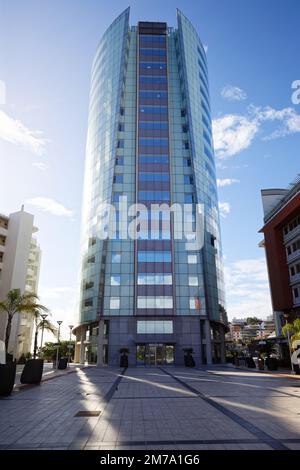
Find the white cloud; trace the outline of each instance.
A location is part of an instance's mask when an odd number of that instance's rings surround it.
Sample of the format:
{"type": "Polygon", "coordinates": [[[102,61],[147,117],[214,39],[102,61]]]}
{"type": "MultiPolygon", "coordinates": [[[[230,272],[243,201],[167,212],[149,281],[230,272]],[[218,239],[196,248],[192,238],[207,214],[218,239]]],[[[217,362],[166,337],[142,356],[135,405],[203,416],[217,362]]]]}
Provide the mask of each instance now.
{"type": "Polygon", "coordinates": [[[225,99],[232,101],[238,101],[245,100],[247,99],[247,95],[245,91],[238,87],[236,86],[228,85],[223,88],[221,92],[221,96],[225,99]]]}
{"type": "Polygon", "coordinates": [[[33,162],[32,165],[42,171],[46,170],[49,167],[45,164],[47,163],[41,162],[33,162]]]}
{"type": "Polygon", "coordinates": [[[41,210],[57,216],[68,217],[72,218],[73,216],[73,211],[69,209],[68,209],[62,204],[58,202],[51,198],[43,197],[37,197],[26,200],[25,202],[41,210]]]}
{"type": "Polygon", "coordinates": [[[203,43],[203,47],[206,54],[207,54],[208,50],[208,45],[204,44],[203,43]]]}
{"type": "Polygon", "coordinates": [[[51,299],[59,299],[63,295],[74,293],[74,289],[70,287],[41,287],[39,290],[39,295],[47,300],[51,299]]]}
{"type": "Polygon", "coordinates": [[[240,181],[240,180],[232,178],[227,178],[221,179],[217,178],[217,186],[220,187],[229,186],[235,183],[239,183],[240,181]]]}
{"type": "Polygon", "coordinates": [[[37,130],[33,131],[27,128],[22,122],[11,117],[3,111],[0,110],[0,139],[4,140],[18,146],[20,146],[28,150],[34,154],[40,156],[44,153],[46,144],[49,141],[43,137],[41,132],[37,130]]]}
{"type": "Polygon", "coordinates": [[[263,108],[251,106],[250,111],[254,113],[261,122],[266,121],[272,121],[270,122],[278,121],[282,123],[282,126],[267,136],[263,137],[263,140],[271,140],[286,136],[287,135],[295,133],[300,132],[300,115],[298,115],[294,109],[290,107],[277,110],[269,106],[263,108]]]}
{"type": "Polygon", "coordinates": [[[251,143],[258,131],[259,125],[258,120],[239,115],[226,115],[213,121],[213,137],[216,156],[220,158],[227,158],[235,155],[249,147],[251,143]]]}
{"type": "Polygon", "coordinates": [[[300,117],[293,108],[285,108],[277,110],[269,106],[263,107],[256,107],[252,105],[247,108],[247,116],[228,114],[214,120],[212,124],[213,130],[215,153],[218,158],[225,159],[234,156],[249,147],[261,128],[264,122],[273,122],[277,121],[281,123],[281,126],[270,134],[261,138],[265,140],[275,139],[294,133],[300,132],[300,117]]]}
{"type": "Polygon", "coordinates": [[[219,211],[221,216],[225,218],[230,212],[230,204],[227,202],[219,202],[219,211]]]}
{"type": "Polygon", "coordinates": [[[271,314],[272,310],[270,298],[269,287],[266,263],[264,258],[256,259],[243,259],[232,262],[226,265],[224,269],[225,275],[225,283],[227,295],[227,309],[229,318],[237,317],[242,318],[253,315],[263,318],[271,314]]]}

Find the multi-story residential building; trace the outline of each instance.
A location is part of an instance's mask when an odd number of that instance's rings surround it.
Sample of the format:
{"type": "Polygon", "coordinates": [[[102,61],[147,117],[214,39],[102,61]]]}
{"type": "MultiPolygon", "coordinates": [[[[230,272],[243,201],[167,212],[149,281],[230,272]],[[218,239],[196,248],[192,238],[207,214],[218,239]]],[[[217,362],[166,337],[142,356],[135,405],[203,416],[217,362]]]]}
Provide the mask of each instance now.
{"type": "Polygon", "coordinates": [[[262,190],[262,198],[264,213],[264,225],[261,231],[264,235],[264,239],[260,245],[265,248],[268,270],[270,287],[277,335],[281,337],[281,327],[285,323],[284,314],[289,314],[292,310],[296,315],[300,315],[300,180],[299,177],[291,184],[289,189],[268,189],[262,190]]]}
{"type": "Polygon", "coordinates": [[[224,337],[226,321],[216,175],[212,136],[208,73],[205,50],[193,26],[181,12],[177,12],[178,25],[175,29],[162,22],[139,22],[137,26],[129,26],[129,8],[111,24],[104,34],[97,49],[92,68],[82,223],[82,262],[77,324],[73,331],[77,335],[76,360],[115,365],[119,363],[119,348],[129,348],[129,365],[183,364],[184,348],[192,347],[196,364],[224,361],[224,337]],[[187,250],[187,242],[195,239],[194,228],[182,238],[178,237],[179,224],[174,215],[148,213],[153,204],[164,204],[168,206],[175,203],[180,206],[189,205],[191,209],[189,220],[193,228],[198,219],[202,219],[201,244],[187,250]],[[124,195],[128,204],[141,204],[139,236],[134,239],[126,235],[126,218],[121,210],[124,195]],[[113,237],[104,238],[103,233],[114,210],[103,209],[107,203],[115,204],[118,227],[113,237]],[[151,231],[145,227],[145,221],[151,223],[151,231]]]}
{"type": "Polygon", "coordinates": [[[243,339],[243,329],[246,321],[234,318],[229,325],[229,329],[230,337],[234,342],[242,341],[243,339]]]}
{"type": "MultiPolygon", "coordinates": [[[[34,225],[34,216],[24,211],[22,206],[22,210],[11,214],[7,216],[0,214],[0,299],[4,300],[8,292],[13,289],[20,289],[21,293],[28,292],[37,293],[41,256],[41,251],[34,234],[38,230],[34,225]]],[[[34,323],[32,314],[28,313],[24,313],[14,316],[10,337],[8,352],[13,353],[16,358],[23,354],[30,352],[31,348],[33,328],[34,323]]],[[[7,319],[4,314],[0,314],[0,339],[4,340],[7,319]]]]}
{"type": "Polygon", "coordinates": [[[275,324],[273,316],[269,316],[265,319],[261,319],[259,323],[253,324],[247,324],[245,319],[239,319],[235,318],[230,322],[229,327],[229,331],[226,337],[226,341],[240,342],[248,342],[254,340],[263,340],[274,334],[275,324]]]}
{"type": "Polygon", "coordinates": [[[267,338],[270,336],[274,336],[274,332],[276,332],[276,327],[273,314],[271,315],[262,321],[262,325],[263,329],[262,328],[263,335],[266,339],[267,338]]]}

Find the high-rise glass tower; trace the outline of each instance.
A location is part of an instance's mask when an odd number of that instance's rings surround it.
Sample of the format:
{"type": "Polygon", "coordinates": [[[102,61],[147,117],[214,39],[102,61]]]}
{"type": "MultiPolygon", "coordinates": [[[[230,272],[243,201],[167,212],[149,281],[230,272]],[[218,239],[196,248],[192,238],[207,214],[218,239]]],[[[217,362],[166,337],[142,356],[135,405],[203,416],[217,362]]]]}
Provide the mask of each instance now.
{"type": "Polygon", "coordinates": [[[118,366],[120,358],[120,349],[128,349],[129,365],[184,364],[184,349],[192,348],[196,365],[224,361],[224,335],[226,324],[216,176],[211,124],[208,74],[205,50],[193,26],[181,12],[177,10],[178,28],[169,28],[165,22],[139,22],[137,26],[129,26],[129,9],[126,9],[111,25],[104,34],[97,49],[92,68],[82,223],[82,259],[78,308],[76,359],[118,366]],[[187,248],[189,236],[178,237],[179,222],[172,213],[148,213],[153,204],[182,207],[186,205],[192,208],[188,219],[192,227],[196,226],[198,206],[202,207],[202,244],[187,248]],[[138,237],[130,237],[126,231],[131,219],[132,204],[140,204],[138,237]],[[110,230],[112,215],[116,215],[113,236],[102,235],[110,230]],[[122,209],[125,199],[128,208],[127,217],[122,209]],[[112,204],[117,211],[106,209],[112,204]]]}

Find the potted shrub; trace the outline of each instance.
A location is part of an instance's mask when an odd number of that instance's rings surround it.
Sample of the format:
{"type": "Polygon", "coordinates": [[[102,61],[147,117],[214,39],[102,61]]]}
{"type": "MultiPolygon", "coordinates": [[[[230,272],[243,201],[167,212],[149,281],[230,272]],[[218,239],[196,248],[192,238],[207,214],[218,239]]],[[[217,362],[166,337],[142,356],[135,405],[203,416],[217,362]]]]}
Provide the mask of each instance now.
{"type": "Polygon", "coordinates": [[[247,366],[249,368],[256,368],[256,365],[253,359],[254,358],[250,356],[246,358],[247,366]]]}
{"type": "Polygon", "coordinates": [[[120,367],[125,368],[129,367],[128,366],[128,359],[129,349],[127,348],[121,348],[119,352],[120,352],[121,356],[120,357],[120,367]]]}
{"type": "Polygon", "coordinates": [[[193,348],[185,348],[183,349],[184,353],[184,363],[185,367],[194,367],[195,365],[195,363],[192,355],[194,351],[193,352],[193,348]]]}
{"type": "MultiPolygon", "coordinates": [[[[14,289],[9,291],[5,300],[0,303],[0,314],[5,316],[6,323],[5,340],[6,359],[5,363],[0,364],[0,395],[8,395],[12,392],[15,380],[16,368],[16,362],[11,354],[8,353],[9,342],[11,330],[12,321],[15,315],[19,315],[23,312],[30,313],[37,311],[47,311],[46,307],[37,303],[38,299],[37,294],[28,293],[22,294],[19,289],[14,289]]],[[[33,366],[27,366],[28,371],[33,366]]]]}
{"type": "Polygon", "coordinates": [[[278,369],[278,362],[277,358],[268,356],[265,361],[266,367],[267,365],[268,370],[273,371],[279,370],[278,369]]]}
{"type": "Polygon", "coordinates": [[[43,359],[28,359],[25,364],[21,375],[20,382],[23,384],[36,384],[36,385],[40,384],[42,378],[43,370],[43,363],[44,363],[43,359]]]}
{"type": "Polygon", "coordinates": [[[67,368],[68,360],[68,358],[66,357],[60,357],[58,364],[58,368],[59,370],[63,370],[67,368]]]}

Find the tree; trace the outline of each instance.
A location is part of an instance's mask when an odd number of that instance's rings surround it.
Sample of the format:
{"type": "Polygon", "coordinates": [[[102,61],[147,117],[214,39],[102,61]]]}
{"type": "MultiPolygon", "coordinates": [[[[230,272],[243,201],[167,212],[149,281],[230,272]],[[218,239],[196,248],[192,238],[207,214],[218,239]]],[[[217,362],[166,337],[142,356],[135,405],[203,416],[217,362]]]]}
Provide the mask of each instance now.
{"type": "Polygon", "coordinates": [[[253,317],[247,317],[246,319],[246,323],[249,325],[256,325],[261,323],[262,321],[256,317],[255,316],[253,317]]]}
{"type": "Polygon", "coordinates": [[[221,318],[221,319],[226,326],[228,323],[228,319],[227,312],[223,305],[219,304],[219,311],[221,318]]]}
{"type": "Polygon", "coordinates": [[[0,302],[0,312],[7,315],[7,324],[5,334],[5,341],[6,353],[8,353],[8,347],[11,330],[12,321],[15,315],[24,312],[24,313],[28,312],[32,313],[36,311],[42,312],[48,312],[48,309],[44,306],[38,303],[39,298],[36,294],[30,293],[21,294],[20,289],[14,289],[8,292],[7,297],[4,301],[0,302]]]}
{"type": "Polygon", "coordinates": [[[43,318],[41,312],[37,310],[33,312],[35,325],[34,349],[33,356],[35,358],[36,358],[38,346],[38,334],[40,330],[46,330],[51,332],[54,334],[56,331],[56,327],[48,320],[43,318]]]}
{"type": "MultiPolygon", "coordinates": [[[[57,346],[55,346],[59,343],[50,342],[46,342],[42,348],[41,351],[43,355],[44,358],[50,360],[56,357],[57,351],[57,346]]],[[[67,357],[69,353],[68,345],[72,345],[73,347],[72,354],[74,351],[75,342],[73,341],[61,341],[59,344],[58,356],[61,357],[67,357]]]]}
{"type": "Polygon", "coordinates": [[[300,340],[300,318],[296,318],[292,323],[288,323],[282,327],[282,331],[284,335],[284,336],[288,336],[288,332],[290,334],[290,338],[291,344],[292,345],[295,340],[300,340]]]}

